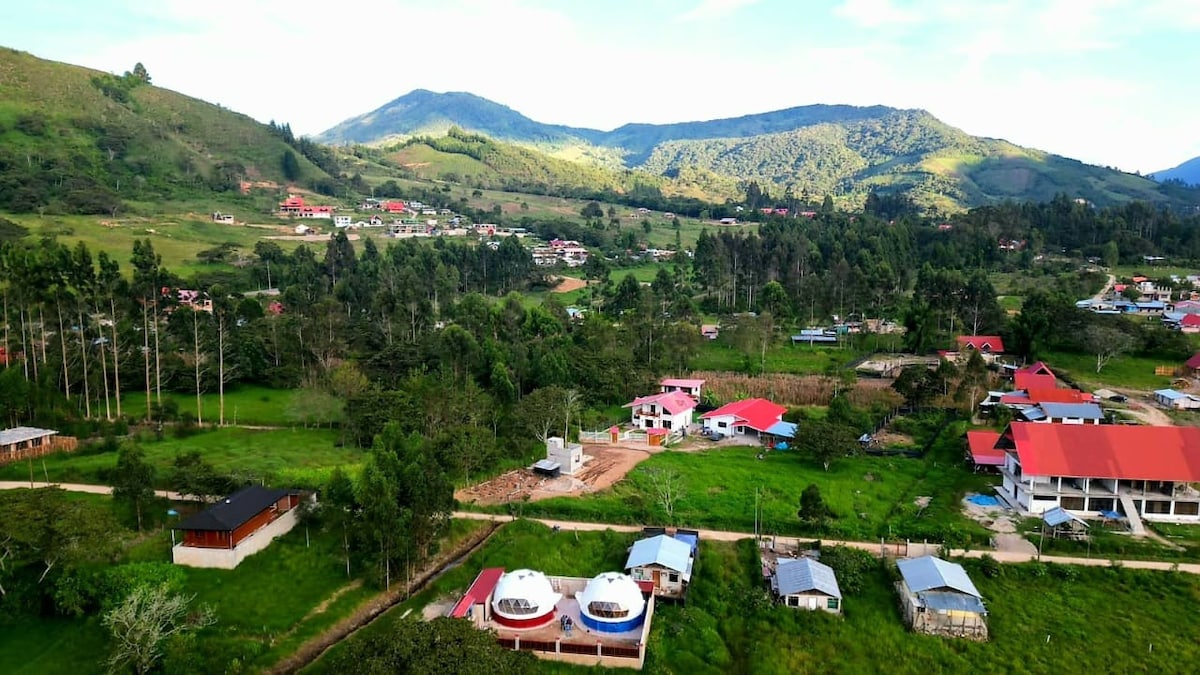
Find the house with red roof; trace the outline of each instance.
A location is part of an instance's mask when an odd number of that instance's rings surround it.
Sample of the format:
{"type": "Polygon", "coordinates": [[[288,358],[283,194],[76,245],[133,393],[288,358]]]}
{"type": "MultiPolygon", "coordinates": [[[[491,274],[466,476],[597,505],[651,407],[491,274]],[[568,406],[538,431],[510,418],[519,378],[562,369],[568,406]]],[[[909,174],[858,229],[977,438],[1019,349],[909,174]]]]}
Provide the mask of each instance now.
{"type": "Polygon", "coordinates": [[[1000,336],[977,335],[973,336],[960,336],[956,337],[959,353],[968,353],[973,350],[981,353],[981,355],[999,355],[1004,353],[1004,346],[1000,336]]]}
{"type": "Polygon", "coordinates": [[[692,422],[692,417],[697,401],[687,394],[680,391],[669,391],[637,398],[622,407],[631,408],[631,423],[635,428],[648,430],[657,429],[675,432],[685,433],[692,422]]]}
{"type": "Polygon", "coordinates": [[[983,467],[1003,467],[1006,452],[995,447],[1000,436],[998,432],[987,430],[972,430],[967,432],[968,450],[968,458],[974,465],[977,470],[983,467]]]}
{"type": "Polygon", "coordinates": [[[1200,333],[1200,314],[1188,313],[1190,314],[1185,314],[1178,324],[1180,331],[1184,333],[1200,333]]]}
{"type": "Polygon", "coordinates": [[[701,379],[669,378],[664,378],[660,383],[660,391],[664,393],[674,391],[678,391],[686,394],[695,399],[699,400],[705,380],[701,379]]]}
{"type": "Polygon", "coordinates": [[[1016,369],[1013,374],[1014,389],[1024,390],[1033,389],[1052,389],[1057,387],[1057,378],[1046,363],[1039,361],[1016,369]]]}
{"type": "Polygon", "coordinates": [[[1200,372],[1200,352],[1197,352],[1184,363],[1186,368],[1194,377],[1200,372]]]}
{"type": "Polygon", "coordinates": [[[753,398],[736,401],[725,405],[701,416],[703,427],[706,432],[715,432],[724,436],[741,435],[749,435],[760,436],[767,433],[780,422],[787,409],[783,406],[761,398],[753,398]]]}
{"type": "Polygon", "coordinates": [[[1039,514],[1058,506],[1077,515],[1098,515],[1104,512],[1119,512],[1129,518],[1132,530],[1139,531],[1141,520],[1176,522],[1200,522],[1200,493],[1193,485],[1200,482],[1200,428],[1186,426],[1074,425],[1014,422],[1000,435],[994,447],[1005,452],[1001,496],[1026,513],[1039,514]]]}

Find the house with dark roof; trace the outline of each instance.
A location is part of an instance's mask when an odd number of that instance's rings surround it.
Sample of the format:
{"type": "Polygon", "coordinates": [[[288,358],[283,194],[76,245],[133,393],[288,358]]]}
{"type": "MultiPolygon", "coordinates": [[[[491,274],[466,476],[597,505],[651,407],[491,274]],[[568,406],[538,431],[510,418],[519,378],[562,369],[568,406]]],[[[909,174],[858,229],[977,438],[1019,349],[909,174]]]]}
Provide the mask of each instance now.
{"type": "Polygon", "coordinates": [[[1077,425],[1012,422],[994,446],[1007,454],[1002,469],[1003,483],[997,490],[1004,499],[1024,513],[1039,514],[1058,506],[1078,515],[1093,516],[1115,511],[1126,515],[1134,532],[1141,528],[1141,519],[1171,522],[1200,522],[1200,493],[1192,485],[1200,481],[1200,427],[1180,426],[1077,425]]]}
{"type": "Polygon", "coordinates": [[[223,499],[207,509],[184,520],[172,528],[172,560],[176,564],[194,567],[233,569],[245,558],[266,548],[272,540],[290,531],[298,522],[296,507],[300,504],[301,494],[296,490],[267,488],[260,486],[249,486],[223,499]],[[176,541],[175,531],[182,532],[182,541],[176,541]]]}
{"type": "Polygon", "coordinates": [[[933,556],[926,556],[917,558],[899,559],[897,565],[901,578],[897,585],[905,622],[916,632],[949,637],[963,637],[986,641],[988,634],[985,618],[987,613],[980,594],[962,566],[933,556]]]}
{"type": "Polygon", "coordinates": [[[812,558],[802,557],[800,558],[779,558],[770,580],[772,591],[778,602],[789,607],[811,610],[820,610],[836,614],[841,614],[842,595],[832,568],[812,558]]]}

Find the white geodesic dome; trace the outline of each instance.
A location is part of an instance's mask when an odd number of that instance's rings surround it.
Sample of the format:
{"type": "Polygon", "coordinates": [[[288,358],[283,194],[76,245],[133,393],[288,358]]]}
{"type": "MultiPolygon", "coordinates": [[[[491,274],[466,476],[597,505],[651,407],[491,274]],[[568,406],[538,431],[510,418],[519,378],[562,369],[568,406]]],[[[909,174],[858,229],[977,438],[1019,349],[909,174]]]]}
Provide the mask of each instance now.
{"type": "Polygon", "coordinates": [[[494,589],[492,607],[494,613],[507,619],[524,620],[543,616],[554,611],[556,605],[561,598],[561,594],[555,592],[548,578],[542,572],[526,569],[520,569],[503,574],[494,589]]]}
{"type": "Polygon", "coordinates": [[[582,615],[599,622],[628,622],[641,616],[645,609],[645,600],[637,583],[628,575],[618,572],[605,572],[590,580],[584,590],[576,596],[582,615]]]}

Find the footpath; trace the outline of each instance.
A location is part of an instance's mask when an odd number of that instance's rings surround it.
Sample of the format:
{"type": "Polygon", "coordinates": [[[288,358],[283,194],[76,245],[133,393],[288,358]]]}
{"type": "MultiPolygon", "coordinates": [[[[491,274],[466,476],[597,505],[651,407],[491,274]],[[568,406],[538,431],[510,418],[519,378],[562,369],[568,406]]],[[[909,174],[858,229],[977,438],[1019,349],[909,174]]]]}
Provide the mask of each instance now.
{"type": "MultiPolygon", "coordinates": [[[[1048,563],[1106,567],[1110,566],[1167,571],[1177,571],[1200,575],[1200,563],[1177,563],[1173,562],[1056,556],[991,550],[951,550],[945,552],[950,556],[960,556],[968,558],[980,558],[987,555],[1002,563],[1021,563],[1039,560],[1048,563]]],[[[565,530],[584,531],[600,531],[608,529],[619,532],[641,532],[643,527],[629,525],[568,521],[538,518],[528,518],[540,523],[565,530]]],[[[840,545],[864,550],[881,555],[896,548],[894,544],[877,542],[850,541],[819,538],[824,545],[840,545]]],[[[754,533],[705,529],[697,529],[702,539],[717,541],[737,541],[754,537],[754,533]]],[[[910,542],[907,547],[909,555],[937,555],[942,552],[941,545],[922,542],[910,542]]],[[[484,520],[503,522],[512,520],[512,516],[459,511],[453,514],[453,518],[484,520]]],[[[812,542],[816,537],[773,537],[774,541],[787,545],[796,545],[801,542],[812,542]]]]}

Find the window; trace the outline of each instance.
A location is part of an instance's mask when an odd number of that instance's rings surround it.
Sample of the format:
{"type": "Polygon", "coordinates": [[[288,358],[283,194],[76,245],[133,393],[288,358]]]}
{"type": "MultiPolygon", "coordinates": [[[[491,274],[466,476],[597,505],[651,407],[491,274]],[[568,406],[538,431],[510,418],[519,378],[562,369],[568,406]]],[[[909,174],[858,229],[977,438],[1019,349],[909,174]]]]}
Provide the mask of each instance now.
{"type": "Polygon", "coordinates": [[[1180,501],[1175,503],[1174,515],[1187,515],[1191,516],[1200,515],[1200,503],[1194,502],[1184,502],[1180,501]]]}
{"type": "Polygon", "coordinates": [[[840,605],[839,599],[835,598],[829,598],[827,601],[827,609],[838,609],[840,605]]]}
{"type": "Polygon", "coordinates": [[[588,604],[588,609],[589,613],[598,618],[623,618],[629,615],[629,610],[614,602],[594,601],[588,604]]]}
{"type": "Polygon", "coordinates": [[[669,420],[664,420],[663,423],[663,428],[667,429],[671,429],[672,427],[672,422],[669,420]]]}
{"type": "Polygon", "coordinates": [[[1081,497],[1061,497],[1061,507],[1068,510],[1085,510],[1085,499],[1081,497]]]}
{"type": "Polygon", "coordinates": [[[669,573],[668,578],[669,582],[673,583],[677,583],[679,580],[679,575],[676,573],[669,573]]]}
{"type": "Polygon", "coordinates": [[[790,607],[799,607],[799,598],[795,596],[788,596],[786,599],[786,604],[790,607]]]}
{"type": "Polygon", "coordinates": [[[728,423],[722,421],[717,423],[717,427],[723,429],[728,427],[728,423]]]}
{"type": "Polygon", "coordinates": [[[513,598],[504,598],[497,602],[496,609],[501,612],[514,615],[524,615],[537,613],[538,609],[537,605],[525,599],[513,598]]]}

